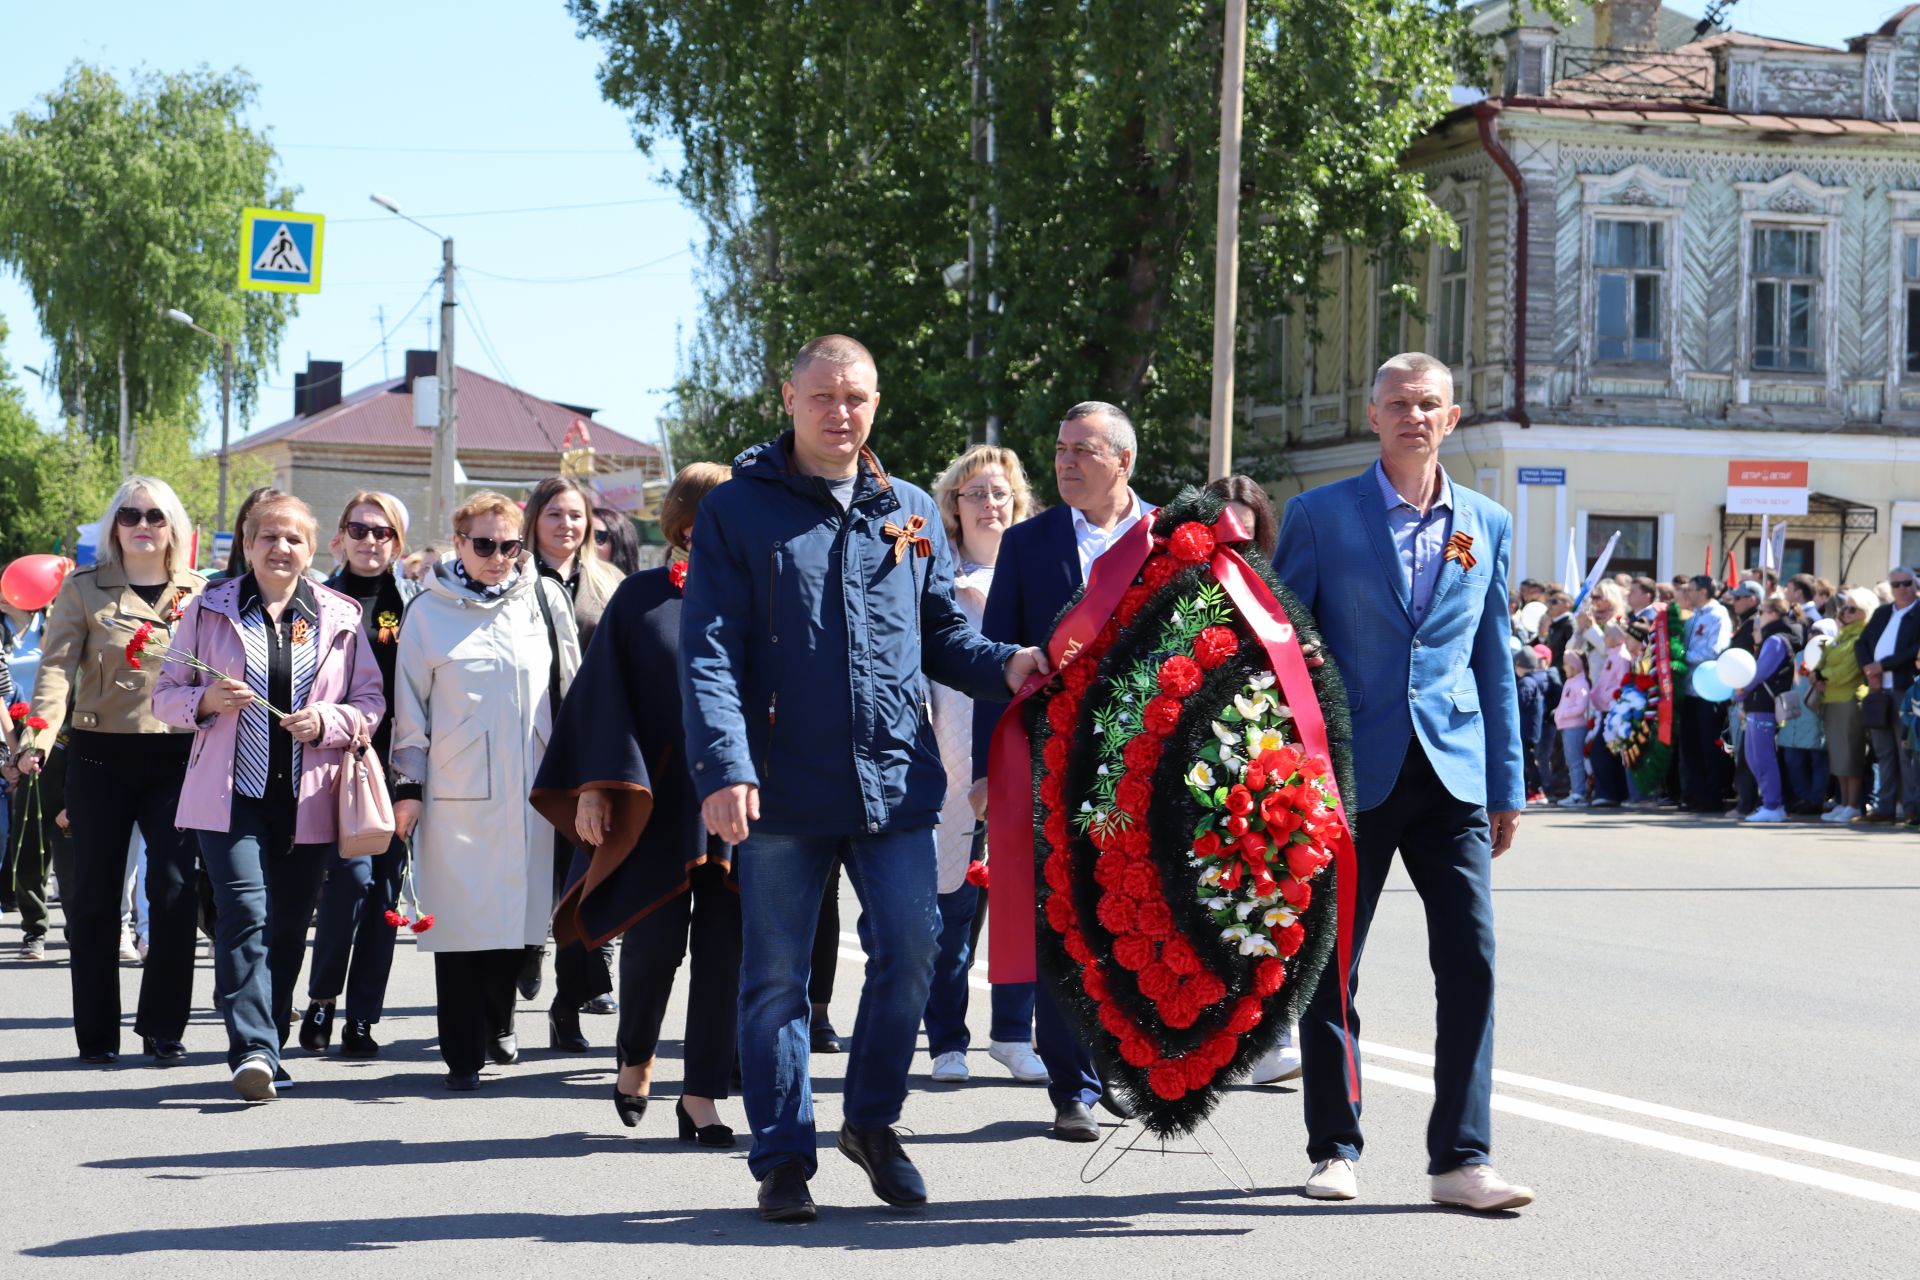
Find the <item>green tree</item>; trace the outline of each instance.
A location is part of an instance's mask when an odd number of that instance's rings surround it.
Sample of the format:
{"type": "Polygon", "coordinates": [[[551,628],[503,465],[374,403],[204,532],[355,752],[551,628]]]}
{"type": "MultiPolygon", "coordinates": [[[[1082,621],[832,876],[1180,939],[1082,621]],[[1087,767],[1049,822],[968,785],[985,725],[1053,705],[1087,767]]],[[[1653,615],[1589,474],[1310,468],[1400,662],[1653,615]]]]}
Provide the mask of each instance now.
{"type": "Polygon", "coordinates": [[[294,192],[275,181],[275,151],[266,136],[243,123],[258,91],[244,73],[139,74],[124,86],[103,70],[75,63],[60,87],[0,132],[0,261],[22,277],[54,353],[51,374],[82,425],[101,437],[118,438],[122,423],[195,419],[204,381],[218,376],[219,346],[164,317],[165,308],[178,308],[235,343],[235,401],[243,421],[252,408],[263,372],[272,365],[293,304],[286,295],[243,292],[237,286],[238,227],[244,206],[289,208],[294,192]]]}
{"type": "MultiPolygon", "coordinates": [[[[1047,456],[1061,411],[1088,397],[1122,404],[1142,427],[1141,483],[1160,493],[1202,469],[1210,374],[1222,6],[1215,0],[1002,2],[996,31],[985,31],[985,2],[797,0],[568,0],[582,36],[603,46],[602,93],[630,114],[639,146],[674,143],[682,161],[673,181],[709,231],[704,267],[705,313],[682,372],[676,455],[721,457],[778,429],[781,366],[807,337],[835,330],[860,336],[881,366],[883,458],[904,475],[927,477],[994,413],[1004,418],[1002,439],[1034,461],[1047,456]],[[943,269],[967,260],[971,232],[976,264],[971,287],[950,284],[943,269]],[[997,164],[982,164],[976,142],[990,115],[997,135],[997,164]],[[974,51],[993,94],[975,94],[974,51]]],[[[1490,45],[1472,34],[1466,0],[1252,0],[1243,151],[1241,324],[1315,307],[1321,249],[1329,238],[1399,248],[1456,233],[1398,156],[1449,108],[1456,79],[1486,84],[1490,45]]],[[[1255,387],[1256,362],[1247,354],[1238,385],[1255,387]]]]}

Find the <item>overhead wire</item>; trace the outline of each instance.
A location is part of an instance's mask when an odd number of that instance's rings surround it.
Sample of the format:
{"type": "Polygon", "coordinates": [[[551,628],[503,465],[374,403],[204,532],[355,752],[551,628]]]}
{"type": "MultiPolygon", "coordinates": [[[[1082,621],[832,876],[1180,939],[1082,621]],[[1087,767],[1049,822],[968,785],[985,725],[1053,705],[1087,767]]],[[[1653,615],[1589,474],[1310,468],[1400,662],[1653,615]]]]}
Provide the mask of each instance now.
{"type": "MultiPolygon", "coordinates": [[[[383,349],[394,334],[412,318],[441,281],[441,273],[437,272],[433,278],[405,314],[389,328],[382,332],[380,339],[361,356],[343,366],[338,374],[307,384],[305,390],[310,391],[317,386],[324,386],[327,382],[339,379],[383,349]]],[[[279,391],[292,391],[298,388],[262,383],[263,388],[279,391]]]]}
{"type": "Polygon", "coordinates": [[[500,356],[488,330],[473,292],[463,276],[456,275],[456,289],[464,299],[467,313],[472,319],[471,330],[475,339],[523,411],[558,454],[564,451],[540,417],[526,402],[533,397],[521,389],[500,356]]]}
{"type": "MultiPolygon", "coordinates": [[[[417,221],[503,216],[637,206],[679,201],[677,194],[654,197],[555,205],[482,210],[427,212],[405,215],[417,221]]],[[[391,222],[395,219],[389,214],[360,217],[329,219],[335,225],[391,222]]]]}

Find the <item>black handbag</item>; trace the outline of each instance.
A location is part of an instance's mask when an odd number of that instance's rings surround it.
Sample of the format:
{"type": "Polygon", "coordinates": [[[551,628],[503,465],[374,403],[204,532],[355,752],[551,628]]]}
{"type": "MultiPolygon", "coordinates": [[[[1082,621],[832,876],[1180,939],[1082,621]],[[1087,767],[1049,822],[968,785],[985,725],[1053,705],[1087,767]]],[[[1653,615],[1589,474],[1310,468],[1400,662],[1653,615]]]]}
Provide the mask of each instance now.
{"type": "Polygon", "coordinates": [[[1865,727],[1871,730],[1889,730],[1895,727],[1897,711],[1893,694],[1885,689],[1875,688],[1869,690],[1861,704],[1862,719],[1865,727]]]}

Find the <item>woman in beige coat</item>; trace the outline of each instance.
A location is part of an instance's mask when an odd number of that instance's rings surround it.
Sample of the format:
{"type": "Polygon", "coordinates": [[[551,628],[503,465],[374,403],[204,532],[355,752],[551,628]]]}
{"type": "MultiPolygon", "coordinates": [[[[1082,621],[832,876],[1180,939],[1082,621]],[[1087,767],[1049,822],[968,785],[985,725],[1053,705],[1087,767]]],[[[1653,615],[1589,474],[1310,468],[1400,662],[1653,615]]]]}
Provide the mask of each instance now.
{"type": "Polygon", "coordinates": [[[486,1057],[504,1066],[518,1060],[513,1025],[514,983],[527,947],[544,941],[552,908],[552,829],[526,802],[551,733],[554,711],[578,666],[580,653],[572,609],[564,588],[537,575],[522,547],[520,510],[505,496],[483,491],[454,513],[456,557],[437,566],[408,610],[397,659],[392,750],[399,834],[412,836],[420,908],[434,917],[433,927],[419,936],[421,949],[434,954],[441,1050],[452,1090],[473,1090],[486,1057]]]}

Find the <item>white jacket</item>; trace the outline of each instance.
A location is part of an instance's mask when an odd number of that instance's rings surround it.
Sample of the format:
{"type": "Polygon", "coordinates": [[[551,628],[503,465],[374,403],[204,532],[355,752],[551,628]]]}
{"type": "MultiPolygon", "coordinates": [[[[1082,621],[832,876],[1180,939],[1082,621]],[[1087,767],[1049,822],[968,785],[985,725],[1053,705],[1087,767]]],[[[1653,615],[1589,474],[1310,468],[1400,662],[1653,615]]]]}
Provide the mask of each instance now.
{"type": "Polygon", "coordinates": [[[527,802],[532,782],[549,740],[555,709],[548,698],[553,649],[535,590],[546,596],[557,638],[560,691],[564,693],[578,668],[580,653],[573,613],[565,589],[537,577],[523,560],[518,581],[498,598],[482,599],[449,572],[435,572],[408,609],[397,654],[392,759],[394,772],[422,783],[423,810],[412,843],[421,909],[435,917],[434,927],[418,936],[421,950],[455,952],[520,948],[545,942],[552,906],[554,830],[527,802]]]}

